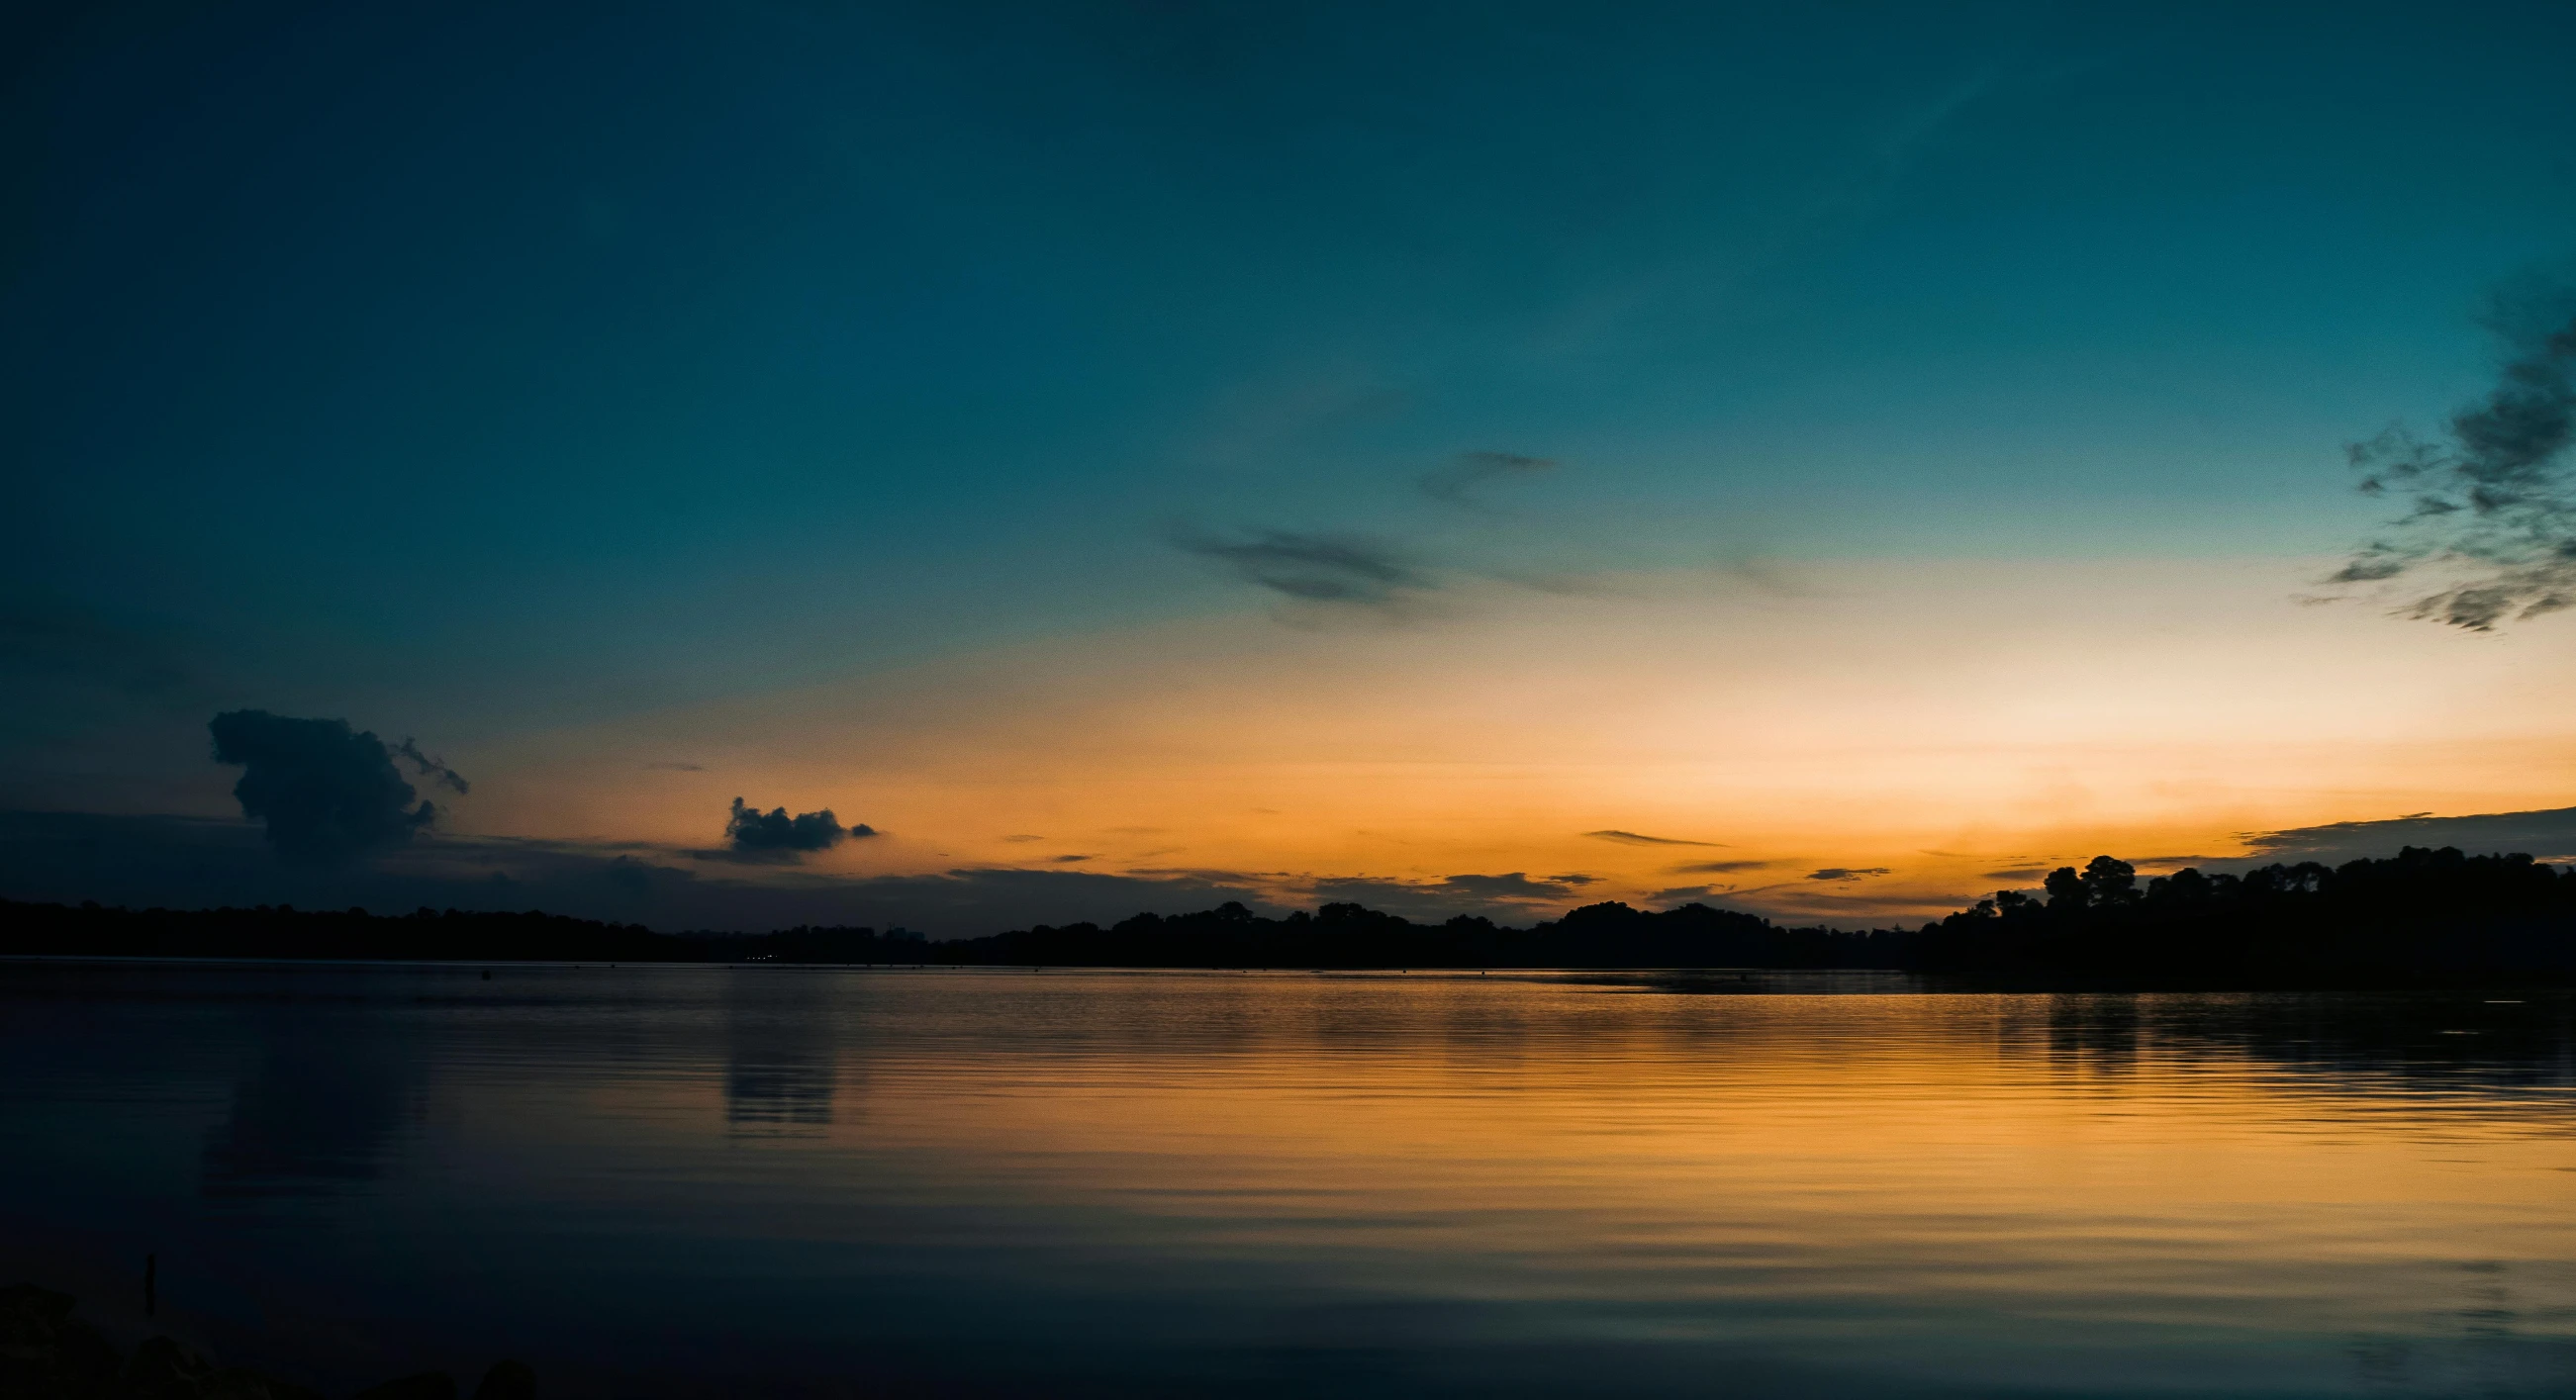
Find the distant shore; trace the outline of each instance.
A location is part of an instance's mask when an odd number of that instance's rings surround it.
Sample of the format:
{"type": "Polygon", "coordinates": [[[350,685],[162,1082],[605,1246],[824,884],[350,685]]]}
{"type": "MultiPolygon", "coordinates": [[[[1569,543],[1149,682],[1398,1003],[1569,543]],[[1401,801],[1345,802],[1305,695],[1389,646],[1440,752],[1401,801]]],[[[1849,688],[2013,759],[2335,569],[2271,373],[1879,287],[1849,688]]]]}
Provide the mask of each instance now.
{"type": "Polygon", "coordinates": [[[1235,902],[1177,917],[1144,913],[1106,928],[1083,922],[944,941],[864,927],[799,927],[762,934],[673,933],[534,912],[303,910],[286,907],[148,910],[0,901],[0,955],[68,956],[938,966],[1392,969],[1878,969],[1949,975],[1985,984],[2216,987],[2449,985],[2576,980],[2576,874],[2525,855],[2468,856],[2455,849],[2408,848],[2395,857],[2340,865],[2276,865],[2231,876],[2185,870],[2139,882],[2131,865],[2106,857],[2051,873],[2041,891],[2006,891],[1921,927],[1855,930],[1781,926],[1757,915],[1695,903],[1653,912],[1602,902],[1520,929],[1468,915],[1429,925],[1348,903],[1268,919],[1235,902]]]}

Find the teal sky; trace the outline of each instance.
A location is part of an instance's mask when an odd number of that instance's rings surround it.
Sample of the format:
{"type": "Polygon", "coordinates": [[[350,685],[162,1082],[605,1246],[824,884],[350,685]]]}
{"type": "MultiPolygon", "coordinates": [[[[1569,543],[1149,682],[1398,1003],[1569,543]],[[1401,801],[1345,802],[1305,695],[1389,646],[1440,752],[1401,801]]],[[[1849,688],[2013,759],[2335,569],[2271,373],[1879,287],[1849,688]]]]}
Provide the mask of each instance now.
{"type": "Polygon", "coordinates": [[[2399,419],[2432,422],[2493,378],[2479,310],[2499,286],[2567,267],[2576,220],[2576,20],[2564,6],[777,5],[757,6],[60,6],[10,22],[5,117],[13,189],[0,256],[0,394],[15,527],[0,565],[13,653],[0,796],[16,807],[149,808],[160,791],[132,736],[201,732],[209,704],[328,715],[462,747],[1017,642],[1269,607],[1280,599],[1210,547],[1282,532],[1363,543],[1424,582],[1847,561],[2331,556],[2374,517],[2348,490],[2341,445],[2399,419]],[[1420,484],[1477,451],[1548,460],[1447,499],[1420,484]]]}

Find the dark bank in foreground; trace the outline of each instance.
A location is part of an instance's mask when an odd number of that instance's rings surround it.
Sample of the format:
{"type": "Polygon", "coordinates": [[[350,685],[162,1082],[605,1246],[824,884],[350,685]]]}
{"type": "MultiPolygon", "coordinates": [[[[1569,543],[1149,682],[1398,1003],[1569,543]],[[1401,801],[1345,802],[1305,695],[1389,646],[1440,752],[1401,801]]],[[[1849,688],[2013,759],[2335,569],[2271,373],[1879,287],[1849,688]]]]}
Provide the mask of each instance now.
{"type": "Polygon", "coordinates": [[[1314,968],[1606,968],[1693,967],[1897,969],[2004,979],[2046,977],[2186,985],[2371,985],[2431,978],[2576,977],[2576,874],[2522,854],[2469,856],[2454,848],[2407,848],[2389,859],[2271,865],[2232,876],[2189,869],[2140,881],[2132,865],[2106,856],[2053,872],[2039,892],[2008,890],[1921,927],[1860,930],[1781,926],[1757,915],[1694,903],[1656,912],[1603,902],[1521,929],[1466,915],[1429,925],[1348,903],[1266,919],[1237,902],[1179,917],[1143,913],[1107,928],[1083,922],[943,941],[861,927],[800,927],[759,935],[676,933],[541,914],[422,910],[403,916],[268,907],[185,911],[0,903],[0,953],[25,956],[146,956],[1038,966],[1314,968]]]}
{"type": "MultiPolygon", "coordinates": [[[[0,1400],[322,1400],[321,1392],[250,1369],[219,1366],[166,1336],[155,1335],[139,1343],[129,1357],[95,1327],[75,1316],[76,1302],[72,1296],[28,1283],[0,1289],[0,1400]]],[[[459,1388],[445,1372],[428,1372],[388,1381],[358,1393],[352,1400],[457,1400],[459,1388]]],[[[505,1359],[491,1366],[472,1393],[472,1400],[534,1400],[534,1372],[523,1363],[505,1359]]]]}

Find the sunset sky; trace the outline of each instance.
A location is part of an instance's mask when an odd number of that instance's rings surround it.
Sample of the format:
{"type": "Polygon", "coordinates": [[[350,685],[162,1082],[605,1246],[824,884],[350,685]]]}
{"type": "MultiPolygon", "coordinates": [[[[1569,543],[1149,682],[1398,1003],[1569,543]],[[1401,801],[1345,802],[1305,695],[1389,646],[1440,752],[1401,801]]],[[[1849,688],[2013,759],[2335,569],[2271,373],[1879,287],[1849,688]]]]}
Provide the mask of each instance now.
{"type": "Polygon", "coordinates": [[[2576,856],[2576,621],[2563,613],[2476,630],[2398,616],[2403,587],[2327,581],[2400,505],[2357,494],[2345,448],[2399,424],[2437,441],[2576,273],[2576,12],[2558,6],[840,5],[59,7],[0,22],[11,193],[0,258],[11,548],[0,555],[0,896],[113,902],[528,906],[677,927],[890,921],[949,935],[1241,900],[1532,920],[1588,901],[1715,902],[1801,922],[1918,919],[2101,851],[2166,868],[2442,840],[2576,856]],[[280,859],[209,752],[209,718],[242,709],[345,722],[444,762],[469,791],[405,763],[435,822],[331,865],[280,859]],[[732,800],[869,829],[811,852],[727,845],[732,800]]]}

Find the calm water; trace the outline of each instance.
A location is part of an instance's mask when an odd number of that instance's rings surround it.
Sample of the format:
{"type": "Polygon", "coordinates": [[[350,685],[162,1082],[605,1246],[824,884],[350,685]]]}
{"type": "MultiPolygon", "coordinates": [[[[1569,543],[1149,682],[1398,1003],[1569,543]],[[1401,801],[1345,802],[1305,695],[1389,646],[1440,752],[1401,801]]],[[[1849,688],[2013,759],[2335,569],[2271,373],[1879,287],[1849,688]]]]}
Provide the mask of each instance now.
{"type": "Polygon", "coordinates": [[[0,964],[0,1271],[64,1283],[113,1328],[134,1336],[143,1252],[161,1255],[162,1324],[228,1355],[341,1389],[429,1365],[469,1374],[502,1353],[534,1361],[551,1395],[769,1393],[1089,1394],[2566,1395],[2576,1386],[2576,1004],[2563,996],[1946,996],[1867,976],[1651,986],[1588,978],[549,968],[0,964]]]}

